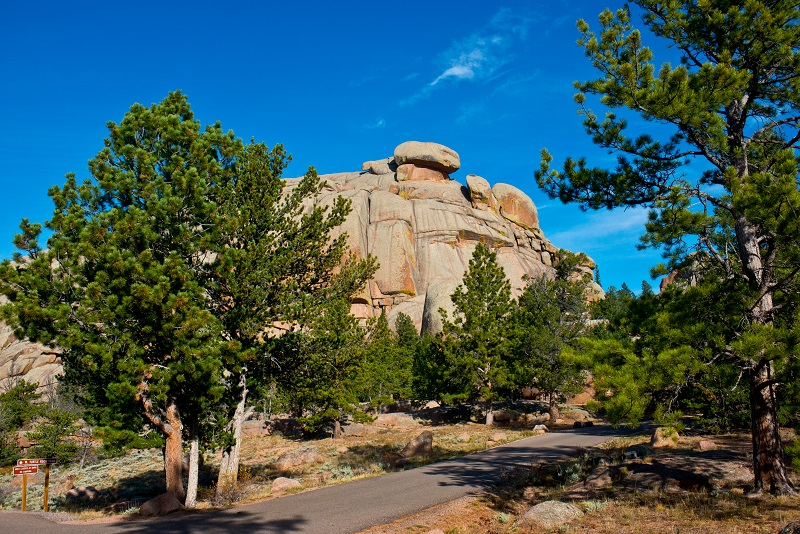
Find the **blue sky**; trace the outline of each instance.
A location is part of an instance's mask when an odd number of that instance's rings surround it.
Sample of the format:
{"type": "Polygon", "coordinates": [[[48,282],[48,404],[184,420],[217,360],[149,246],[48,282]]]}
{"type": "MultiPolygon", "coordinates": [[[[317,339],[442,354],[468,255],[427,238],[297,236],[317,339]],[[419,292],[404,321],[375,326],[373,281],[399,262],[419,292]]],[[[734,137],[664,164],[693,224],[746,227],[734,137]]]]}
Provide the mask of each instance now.
{"type": "Polygon", "coordinates": [[[545,235],[557,246],[588,253],[599,263],[602,286],[627,284],[637,291],[660,256],[657,251],[635,250],[647,214],[641,210],[585,213],[547,198],[536,186],[533,176],[541,148],[548,147],[558,164],[567,156],[587,156],[593,164],[613,164],[613,157],[596,149],[585,134],[572,99],[572,82],[597,76],[576,43],[575,21],[581,17],[594,24],[602,7],[619,8],[620,2],[599,3],[594,0],[503,2],[481,0],[366,2],[82,2],[6,2],[0,26],[0,65],[3,75],[0,97],[5,104],[0,135],[0,186],[3,198],[0,214],[0,258],[13,253],[12,238],[22,217],[44,222],[53,212],[47,189],[63,182],[66,172],[75,172],[79,179],[88,177],[86,162],[102,148],[108,120],[118,121],[135,101],[149,106],[177,88],[187,94],[197,118],[204,124],[218,121],[244,139],[284,144],[294,158],[286,176],[299,176],[311,164],[321,173],[360,170],[362,161],[391,156],[396,145],[407,140],[434,141],[455,149],[461,156],[462,168],[452,176],[463,183],[468,173],[517,186],[534,198],[545,235]]]}

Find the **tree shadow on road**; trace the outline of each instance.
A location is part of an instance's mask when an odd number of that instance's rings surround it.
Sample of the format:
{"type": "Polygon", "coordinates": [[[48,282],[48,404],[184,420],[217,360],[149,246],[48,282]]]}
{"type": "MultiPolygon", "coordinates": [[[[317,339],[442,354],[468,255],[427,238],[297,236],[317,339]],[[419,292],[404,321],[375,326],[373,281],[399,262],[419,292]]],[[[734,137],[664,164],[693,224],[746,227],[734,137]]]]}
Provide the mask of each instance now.
{"type": "Polygon", "coordinates": [[[254,513],[241,510],[232,510],[223,512],[206,512],[184,513],[166,518],[147,520],[135,519],[127,523],[115,524],[113,530],[117,532],[136,533],[179,534],[199,533],[208,534],[221,533],[242,534],[252,532],[273,533],[281,533],[302,532],[308,520],[302,516],[298,515],[290,518],[270,518],[254,513]]]}

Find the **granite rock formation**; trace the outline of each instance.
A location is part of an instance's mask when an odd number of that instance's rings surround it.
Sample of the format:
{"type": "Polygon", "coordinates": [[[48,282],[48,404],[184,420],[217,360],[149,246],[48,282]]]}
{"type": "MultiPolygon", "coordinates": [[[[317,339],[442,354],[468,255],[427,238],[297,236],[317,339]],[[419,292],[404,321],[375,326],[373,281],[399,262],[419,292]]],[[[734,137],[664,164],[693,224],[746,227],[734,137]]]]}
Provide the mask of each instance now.
{"type": "MultiPolygon", "coordinates": [[[[381,266],[365,289],[354,298],[351,310],[358,318],[367,319],[386,312],[391,326],[400,312],[409,315],[420,330],[434,332],[442,329],[438,308],[451,309],[450,295],[461,282],[476,244],[483,243],[496,251],[499,263],[509,276],[515,296],[521,292],[525,284],[524,278],[553,274],[552,266],[557,248],[542,233],[536,208],[530,197],[516,187],[500,183],[491,186],[487,180],[475,175],[467,175],[465,186],[449,177],[460,167],[460,157],[451,149],[437,144],[410,141],[397,146],[392,157],[364,162],[361,172],[321,175],[326,184],[323,193],[308,204],[331,204],[336,196],[344,196],[352,200],[352,211],[340,231],[347,232],[351,250],[357,257],[376,256],[381,266]]],[[[591,274],[595,264],[588,259],[581,271],[591,274]]],[[[602,289],[594,284],[592,299],[602,295],[602,289]]],[[[287,188],[293,187],[300,179],[288,179],[287,188]]]]}

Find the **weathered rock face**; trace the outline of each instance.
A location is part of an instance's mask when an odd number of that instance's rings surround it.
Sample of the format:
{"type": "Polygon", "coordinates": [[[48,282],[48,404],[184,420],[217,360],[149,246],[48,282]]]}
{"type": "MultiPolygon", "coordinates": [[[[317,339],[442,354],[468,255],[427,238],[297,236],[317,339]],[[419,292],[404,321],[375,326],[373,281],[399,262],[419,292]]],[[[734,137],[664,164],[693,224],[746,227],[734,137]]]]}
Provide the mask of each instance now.
{"type": "MultiPolygon", "coordinates": [[[[441,329],[440,307],[452,313],[451,293],[461,282],[475,248],[480,242],[492,248],[510,280],[515,295],[521,292],[525,284],[524,278],[553,274],[552,264],[558,248],[547,240],[540,229],[537,210],[530,197],[517,188],[506,184],[490,185],[486,179],[475,175],[466,176],[467,187],[448,177],[460,167],[460,157],[454,150],[437,144],[411,141],[399,145],[394,152],[394,157],[364,162],[361,172],[322,175],[327,184],[324,191],[314,202],[329,206],[338,194],[352,199],[352,212],[340,229],[347,232],[351,249],[357,257],[376,256],[380,266],[374,278],[354,301],[351,312],[359,318],[366,319],[386,312],[391,326],[400,312],[409,315],[419,329],[435,333],[441,329]]],[[[297,180],[287,180],[287,188],[293,187],[297,180]]],[[[584,271],[591,273],[592,264],[584,267],[584,271]]]]}
{"type": "MultiPolygon", "coordinates": [[[[339,195],[351,199],[353,209],[338,231],[347,233],[351,253],[360,258],[375,255],[380,265],[374,277],[353,300],[351,310],[354,315],[365,320],[385,312],[392,327],[399,313],[408,314],[418,329],[433,332],[441,331],[440,307],[452,314],[453,308],[450,296],[461,282],[477,244],[482,243],[494,250],[511,283],[514,294],[518,295],[525,286],[524,276],[533,278],[554,273],[552,266],[558,248],[547,240],[540,229],[537,210],[532,200],[517,188],[504,184],[491,185],[485,178],[468,174],[465,186],[448,176],[460,168],[460,157],[454,150],[438,144],[410,141],[397,146],[392,157],[364,162],[361,171],[322,175],[325,186],[319,196],[307,200],[308,209],[315,205],[330,206],[339,195]]],[[[17,340],[8,326],[0,323],[0,384],[10,376],[45,384],[61,370],[58,352],[30,342],[17,340]]],[[[285,192],[291,191],[301,179],[285,179],[285,192]]],[[[590,274],[594,264],[590,261],[582,270],[590,274]]],[[[602,296],[602,288],[595,286],[595,293],[602,296]]]]}
{"type": "MultiPolygon", "coordinates": [[[[11,327],[0,320],[0,391],[13,386],[17,380],[24,380],[31,383],[38,383],[41,389],[53,383],[55,376],[61,372],[62,368],[59,351],[27,340],[20,340],[15,336],[11,327]]],[[[0,307],[8,301],[0,295],[0,307]]]]}

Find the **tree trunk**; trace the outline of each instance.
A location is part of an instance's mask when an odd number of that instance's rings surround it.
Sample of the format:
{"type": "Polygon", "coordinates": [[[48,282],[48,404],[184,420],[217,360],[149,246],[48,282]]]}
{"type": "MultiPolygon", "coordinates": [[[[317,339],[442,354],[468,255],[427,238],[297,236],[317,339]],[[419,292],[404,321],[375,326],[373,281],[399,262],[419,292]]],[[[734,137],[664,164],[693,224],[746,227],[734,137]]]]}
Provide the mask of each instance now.
{"type": "MultiPolygon", "coordinates": [[[[774,367],[771,360],[762,359],[754,364],[749,376],[754,483],[751,493],[757,495],[767,491],[775,495],[796,494],[786,472],[783,447],[780,436],[780,426],[777,413],[778,409],[776,394],[777,385],[774,375],[774,367]]],[[[757,230],[743,213],[735,216],[735,227],[739,256],[742,263],[743,274],[747,277],[750,287],[760,294],[760,299],[753,304],[750,319],[752,323],[763,325],[772,324],[772,314],[774,305],[772,292],[767,289],[769,281],[764,278],[765,268],[761,254],[757,230]]],[[[766,266],[768,272],[771,266],[766,266]]]]}
{"type": "Polygon", "coordinates": [[[182,466],[183,464],[182,441],[182,427],[179,410],[173,399],[168,402],[166,413],[166,420],[167,424],[164,428],[164,432],[166,439],[164,456],[166,481],[166,491],[173,494],[182,504],[185,500],[185,495],[182,478],[183,474],[182,466]]]}
{"type": "Polygon", "coordinates": [[[492,402],[487,400],[486,405],[486,415],[485,426],[489,427],[493,426],[494,420],[494,416],[492,406],[492,402]]]}
{"type": "Polygon", "coordinates": [[[341,438],[341,423],[339,419],[334,420],[334,424],[333,439],[337,440],[341,438]]]}
{"type": "Polygon", "coordinates": [[[238,470],[240,458],[242,427],[243,423],[252,413],[252,408],[247,408],[246,403],[248,391],[246,387],[246,372],[243,371],[240,376],[239,385],[241,394],[231,421],[231,427],[234,443],[223,450],[217,484],[217,495],[220,496],[230,489],[234,487],[238,479],[238,470]]]}
{"type": "Polygon", "coordinates": [[[549,397],[549,411],[550,421],[553,425],[560,416],[560,413],[558,405],[558,396],[550,392],[549,397]]]}
{"type": "Polygon", "coordinates": [[[194,509],[196,505],[197,490],[199,471],[199,440],[198,425],[196,422],[192,424],[190,442],[189,467],[188,479],[186,492],[185,507],[189,509],[194,509]]]}
{"type": "Polygon", "coordinates": [[[776,386],[773,380],[774,369],[771,361],[762,361],[751,374],[750,379],[751,423],[752,433],[754,484],[751,494],[761,495],[765,490],[774,495],[792,495],[796,493],[787,476],[784,460],[784,451],[780,435],[780,429],[777,415],[776,386]]]}

